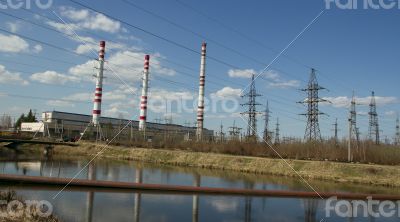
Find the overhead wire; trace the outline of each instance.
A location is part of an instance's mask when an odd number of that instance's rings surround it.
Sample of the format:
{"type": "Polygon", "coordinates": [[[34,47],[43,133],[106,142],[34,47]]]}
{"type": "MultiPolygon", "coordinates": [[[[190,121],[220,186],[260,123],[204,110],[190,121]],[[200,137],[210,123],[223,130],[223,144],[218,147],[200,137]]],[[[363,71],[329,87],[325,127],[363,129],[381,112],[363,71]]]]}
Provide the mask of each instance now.
{"type": "MultiPolygon", "coordinates": [[[[26,22],[30,23],[34,25],[38,25],[38,26],[58,33],[64,35],[71,37],[71,35],[59,31],[42,25],[35,23],[28,21],[30,20],[19,18],[21,17],[11,15],[11,14],[6,13],[6,15],[19,19],[21,19],[26,22]]],[[[197,79],[197,76],[194,76],[188,73],[176,72],[179,74],[183,74],[197,79]]],[[[218,85],[225,86],[225,85],[218,82],[208,81],[209,82],[213,84],[218,85]]],[[[137,57],[129,56],[132,57],[135,59],[140,60],[137,57]]],[[[284,102],[280,102],[281,104],[285,104],[284,102]]],[[[279,97],[278,95],[274,95],[274,96],[279,97]]],[[[286,100],[288,98],[285,98],[281,97],[286,100]]],[[[185,83],[181,83],[179,84],[183,84],[185,83]]],[[[289,105],[291,104],[287,104],[285,105],[289,105]]],[[[0,13],[5,14],[1,12],[0,12],[0,13]]],[[[118,44],[120,43],[115,43],[118,44]]],[[[168,67],[163,67],[166,68],[168,67]]],[[[47,16],[46,18],[48,18],[47,16]]],[[[91,43],[93,43],[92,41],[91,43]]],[[[171,82],[170,80],[169,82],[171,82]]],[[[270,92],[269,94],[271,94],[270,92]]]]}
{"type": "MultiPolygon", "coordinates": [[[[75,3],[77,2],[73,1],[71,2],[75,2],[75,3]]],[[[98,11],[98,13],[99,13],[99,12],[98,11]]],[[[129,26],[129,25],[128,24],[128,26],[129,26]]],[[[46,44],[45,43],[45,45],[46,45],[46,44]]],[[[198,52],[197,53],[198,55],[198,52]]]]}

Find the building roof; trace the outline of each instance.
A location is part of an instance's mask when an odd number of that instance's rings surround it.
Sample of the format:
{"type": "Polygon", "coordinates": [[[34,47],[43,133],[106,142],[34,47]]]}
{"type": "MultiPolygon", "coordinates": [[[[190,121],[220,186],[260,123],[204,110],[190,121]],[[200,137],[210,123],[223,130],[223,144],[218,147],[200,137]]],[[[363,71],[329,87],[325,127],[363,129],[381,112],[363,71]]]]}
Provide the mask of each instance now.
{"type": "MultiPolygon", "coordinates": [[[[58,113],[62,114],[75,115],[85,117],[91,118],[92,116],[90,115],[74,113],[58,111],[55,110],[51,111],[46,111],[42,113],[58,113]]],[[[127,121],[140,122],[137,120],[122,119],[111,117],[103,117],[103,116],[99,118],[105,119],[118,120],[127,121]]],[[[146,122],[152,124],[154,124],[166,125],[173,126],[185,127],[187,126],[185,126],[177,124],[166,124],[150,122],[146,122]]],[[[187,127],[188,128],[197,128],[195,127],[187,127]]],[[[204,129],[207,130],[209,129],[204,129]]]]}

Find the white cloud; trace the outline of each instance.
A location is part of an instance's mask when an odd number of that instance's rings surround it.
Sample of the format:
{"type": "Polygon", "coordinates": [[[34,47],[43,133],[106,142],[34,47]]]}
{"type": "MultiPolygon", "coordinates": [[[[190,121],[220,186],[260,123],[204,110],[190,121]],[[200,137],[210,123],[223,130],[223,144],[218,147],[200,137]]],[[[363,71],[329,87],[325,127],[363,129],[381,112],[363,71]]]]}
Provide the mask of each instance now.
{"type": "Polygon", "coordinates": [[[364,111],[357,111],[357,115],[362,116],[368,116],[368,112],[364,111]]]}
{"type": "Polygon", "coordinates": [[[83,102],[89,102],[93,99],[94,95],[93,93],[88,93],[84,92],[86,93],[77,93],[67,96],[61,99],[66,100],[67,100],[83,102]]]}
{"type": "Polygon", "coordinates": [[[122,110],[116,107],[111,107],[113,108],[107,109],[104,111],[104,115],[108,117],[121,118],[119,117],[125,118],[125,116],[129,116],[130,114],[130,113],[124,110],[122,110]]]}
{"type": "Polygon", "coordinates": [[[325,102],[327,103],[321,103],[324,105],[332,105],[334,107],[338,108],[342,108],[346,107],[346,108],[350,106],[351,99],[350,99],[346,96],[339,96],[337,97],[324,97],[322,98],[329,101],[332,103],[325,102]]]}
{"type": "Polygon", "coordinates": [[[398,113],[396,111],[390,110],[391,111],[386,111],[385,114],[386,116],[393,117],[397,115],[398,113]]]}
{"type": "Polygon", "coordinates": [[[251,78],[252,75],[257,73],[256,72],[254,69],[232,69],[228,71],[228,75],[233,78],[251,78]]]}
{"type": "Polygon", "coordinates": [[[279,88],[284,89],[291,88],[295,88],[300,86],[300,82],[297,80],[295,80],[283,81],[280,80],[275,82],[270,82],[268,85],[269,87],[274,88],[279,88]]]}
{"type": "Polygon", "coordinates": [[[239,205],[237,201],[221,199],[216,199],[211,201],[211,205],[219,212],[223,213],[226,212],[230,212],[235,211],[238,207],[239,205]]]}
{"type": "Polygon", "coordinates": [[[43,49],[44,48],[40,45],[35,45],[32,50],[34,53],[40,53],[43,49]]]}
{"type": "MultiPolygon", "coordinates": [[[[143,69],[144,58],[145,54],[141,52],[127,51],[121,51],[112,55],[108,58],[108,62],[106,66],[107,71],[106,74],[110,78],[115,78],[113,71],[122,79],[126,81],[133,82],[137,82],[141,81],[143,69]]],[[[97,62],[91,61],[86,62],[86,63],[69,68],[69,73],[82,78],[86,80],[90,80],[92,75],[95,74],[97,70],[94,67],[98,66],[97,62]]],[[[177,73],[172,69],[162,67],[160,62],[157,56],[151,56],[150,61],[150,79],[156,74],[171,76],[175,75],[177,73]]]]}
{"type": "Polygon", "coordinates": [[[79,30],[81,28],[78,25],[74,24],[68,24],[60,23],[52,21],[46,21],[46,24],[56,29],[61,32],[69,35],[73,35],[75,31],[79,30]]]}
{"type": "Polygon", "coordinates": [[[240,95],[242,91],[241,89],[237,89],[229,87],[225,87],[221,89],[214,93],[210,94],[211,97],[216,98],[224,99],[229,98],[236,98],[240,97],[240,95]]]}
{"type": "MultiPolygon", "coordinates": [[[[82,43],[76,48],[75,52],[79,54],[94,53],[98,54],[97,53],[99,47],[98,44],[94,38],[81,36],[78,38],[71,38],[71,39],[80,43],[82,43]]],[[[106,52],[112,50],[118,49],[118,50],[122,49],[126,49],[129,47],[124,44],[109,42],[106,45],[106,52]]]]}
{"type": "Polygon", "coordinates": [[[45,103],[49,106],[56,107],[73,107],[76,105],[69,101],[59,100],[50,100],[45,103]]]}
{"type": "MultiPolygon", "coordinates": [[[[349,107],[352,99],[351,97],[343,96],[340,96],[336,97],[324,97],[323,99],[330,101],[332,106],[335,107],[340,108],[344,108],[349,107]]],[[[397,97],[385,97],[375,96],[376,104],[379,106],[383,106],[391,104],[399,103],[399,101],[397,97]]],[[[369,105],[371,101],[371,97],[369,96],[367,97],[357,97],[355,98],[356,102],[357,105],[361,105],[364,106],[369,105]]],[[[322,104],[329,105],[329,103],[328,103],[324,103],[322,104]]]]}
{"type": "MultiPolygon", "coordinates": [[[[109,91],[107,91],[103,92],[103,101],[120,101],[122,102],[117,102],[112,104],[122,104],[122,103],[127,104],[130,102],[126,102],[132,94],[138,90],[135,88],[130,88],[123,86],[121,86],[116,89],[109,91]]],[[[93,93],[91,92],[87,92],[75,93],[61,98],[61,100],[65,101],[69,101],[74,102],[72,101],[85,102],[90,102],[93,100],[94,96],[94,90],[93,88],[93,93]]],[[[113,107],[119,107],[116,105],[109,105],[113,107]]]]}
{"type": "Polygon", "coordinates": [[[83,64],[77,65],[70,68],[68,72],[86,81],[93,81],[93,75],[96,74],[97,70],[94,68],[98,66],[96,61],[92,60],[93,61],[89,61],[83,64]]]}
{"type": "Polygon", "coordinates": [[[14,35],[6,35],[0,34],[0,42],[2,43],[0,48],[0,52],[8,52],[15,53],[24,52],[28,52],[29,50],[29,45],[26,41],[19,37],[14,35]]]}
{"type": "Polygon", "coordinates": [[[97,13],[93,13],[88,10],[84,9],[80,10],[70,7],[60,7],[60,15],[75,23],[66,25],[62,23],[53,22],[49,21],[47,24],[65,33],[71,34],[75,31],[86,29],[89,30],[101,31],[109,33],[116,33],[121,31],[122,29],[120,22],[111,19],[101,14],[97,13]],[[70,27],[73,30],[69,30],[70,27]]]}
{"type": "Polygon", "coordinates": [[[75,106],[75,102],[90,102],[93,100],[94,94],[84,92],[86,93],[76,93],[63,97],[58,100],[51,100],[46,103],[47,105],[57,107],[73,107],[75,106]]]}
{"type": "MultiPolygon", "coordinates": [[[[148,107],[148,109],[156,113],[165,113],[166,109],[166,108],[171,109],[172,106],[175,106],[175,104],[178,104],[179,109],[182,109],[182,111],[187,110],[185,111],[193,110],[193,104],[192,102],[194,98],[194,94],[192,92],[184,91],[171,91],[164,89],[152,89],[149,94],[148,107]]],[[[168,112],[171,112],[170,109],[168,112]]]]}
{"type": "Polygon", "coordinates": [[[279,72],[278,72],[274,70],[270,70],[266,71],[263,75],[268,79],[278,81],[280,79],[280,75],[279,72]]]}
{"type": "Polygon", "coordinates": [[[50,84],[59,84],[63,85],[69,82],[78,82],[79,80],[80,79],[76,77],[58,73],[54,71],[44,71],[46,72],[32,74],[30,78],[31,80],[36,81],[41,83],[50,84]]]}
{"type": "Polygon", "coordinates": [[[295,88],[300,87],[300,82],[297,80],[287,80],[283,79],[278,71],[272,70],[267,70],[262,76],[268,80],[268,87],[271,88],[278,88],[282,89],[295,88]]]}
{"type": "Polygon", "coordinates": [[[27,42],[23,39],[15,35],[8,35],[0,34],[0,42],[2,43],[0,47],[0,52],[13,53],[21,53],[25,52],[26,53],[30,52],[37,53],[41,52],[43,48],[42,47],[41,45],[35,45],[34,47],[30,48],[30,46],[28,42],[27,42]]]}
{"type": "Polygon", "coordinates": [[[96,14],[94,15],[84,19],[82,23],[79,24],[84,28],[92,30],[98,30],[106,32],[115,33],[120,31],[121,29],[121,25],[118,21],[114,21],[105,16],[101,14],[96,14]]]}
{"type": "Polygon", "coordinates": [[[5,66],[1,65],[0,66],[0,83],[9,84],[10,84],[28,85],[30,83],[21,77],[20,73],[14,73],[7,70],[6,70],[5,66]]]}
{"type": "Polygon", "coordinates": [[[61,15],[66,17],[70,19],[71,20],[75,21],[79,21],[87,19],[90,15],[88,10],[76,10],[72,8],[61,7],[61,15]]]}
{"type": "MultiPolygon", "coordinates": [[[[301,83],[297,80],[286,80],[282,79],[280,73],[274,70],[269,70],[265,72],[259,77],[268,81],[268,87],[273,88],[280,88],[282,89],[299,87],[301,83]]],[[[258,71],[257,73],[254,69],[232,69],[228,71],[228,75],[233,78],[251,78],[253,74],[257,75],[258,71]]]]}
{"type": "Polygon", "coordinates": [[[159,89],[155,88],[150,91],[149,96],[153,97],[152,98],[152,99],[165,100],[177,101],[178,100],[192,100],[194,97],[193,93],[188,91],[180,91],[182,92],[176,91],[171,91],[164,89],[159,89]]]}

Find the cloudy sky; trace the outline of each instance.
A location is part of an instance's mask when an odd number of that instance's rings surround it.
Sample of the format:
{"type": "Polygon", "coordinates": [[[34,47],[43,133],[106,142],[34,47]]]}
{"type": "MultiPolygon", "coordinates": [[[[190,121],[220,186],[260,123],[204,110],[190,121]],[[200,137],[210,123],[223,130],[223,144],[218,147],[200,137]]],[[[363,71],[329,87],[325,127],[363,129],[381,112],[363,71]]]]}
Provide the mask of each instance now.
{"type": "MultiPolygon", "coordinates": [[[[106,65],[103,101],[103,115],[138,120],[139,100],[144,55],[150,54],[150,91],[148,120],[162,119],[171,115],[174,123],[182,124],[195,121],[196,114],[193,108],[197,98],[200,58],[199,53],[202,41],[207,41],[206,95],[207,99],[205,127],[216,130],[222,122],[226,130],[234,122],[245,129],[247,124],[238,115],[245,109],[238,104],[247,102],[240,98],[242,91],[250,82],[251,75],[260,73],[297,36],[296,41],[262,73],[256,81],[257,90],[262,96],[257,99],[260,104],[258,110],[263,111],[268,99],[271,111],[271,129],[279,117],[283,136],[304,136],[305,120],[300,114],[305,112],[305,107],[295,102],[304,100],[305,95],[300,89],[306,86],[311,67],[317,69],[317,77],[321,85],[329,89],[319,94],[333,103],[321,105],[321,110],[329,115],[321,117],[321,130],[324,137],[332,136],[332,125],[337,117],[341,136],[346,134],[348,109],[353,89],[357,98],[360,130],[365,137],[368,129],[368,105],[372,89],[376,92],[381,129],[384,136],[393,137],[396,114],[399,110],[398,71],[399,46],[398,10],[342,10],[334,8],[324,11],[300,36],[299,34],[325,7],[324,1],[317,0],[309,1],[290,0],[286,1],[230,1],[134,0],[96,1],[80,1],[83,6],[67,0],[54,1],[52,7],[44,10],[33,5],[31,9],[9,9],[0,11],[0,97],[1,103],[0,112],[16,117],[31,108],[39,112],[53,110],[90,114],[95,86],[93,76],[97,71],[96,60],[99,40],[106,40],[106,65]]],[[[260,115],[258,126],[260,133],[264,125],[260,115]]]]}

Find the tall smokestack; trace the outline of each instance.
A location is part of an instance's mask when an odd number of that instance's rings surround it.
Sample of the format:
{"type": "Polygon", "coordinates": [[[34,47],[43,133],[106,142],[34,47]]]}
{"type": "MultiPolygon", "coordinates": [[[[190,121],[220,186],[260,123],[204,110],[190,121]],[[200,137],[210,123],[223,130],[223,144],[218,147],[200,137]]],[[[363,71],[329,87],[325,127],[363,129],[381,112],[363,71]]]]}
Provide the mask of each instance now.
{"type": "Polygon", "coordinates": [[[200,71],[199,92],[198,102],[197,119],[197,128],[196,133],[197,141],[201,141],[203,138],[203,131],[204,111],[204,97],[205,77],[206,56],[206,47],[207,43],[203,42],[201,52],[201,60],[200,71]]]}
{"type": "Polygon", "coordinates": [[[101,115],[101,105],[102,95],[103,75],[104,67],[105,47],[105,41],[100,41],[99,59],[99,65],[98,72],[96,78],[96,87],[94,100],[94,104],[92,121],[95,126],[98,126],[100,117],[101,115]]]}
{"type": "Polygon", "coordinates": [[[139,127],[139,131],[145,131],[146,127],[147,107],[147,102],[148,84],[149,68],[149,64],[150,56],[146,54],[145,59],[143,76],[142,91],[140,107],[139,127]]]}

